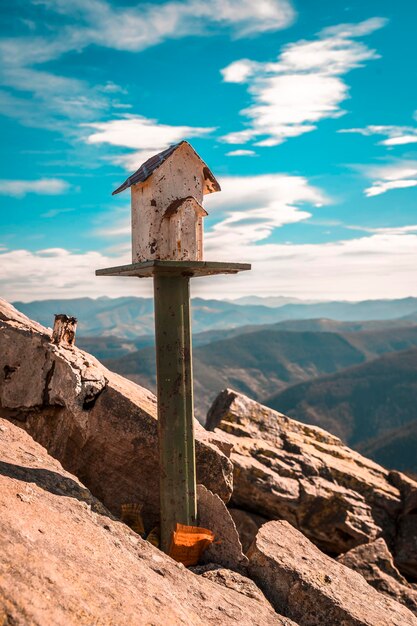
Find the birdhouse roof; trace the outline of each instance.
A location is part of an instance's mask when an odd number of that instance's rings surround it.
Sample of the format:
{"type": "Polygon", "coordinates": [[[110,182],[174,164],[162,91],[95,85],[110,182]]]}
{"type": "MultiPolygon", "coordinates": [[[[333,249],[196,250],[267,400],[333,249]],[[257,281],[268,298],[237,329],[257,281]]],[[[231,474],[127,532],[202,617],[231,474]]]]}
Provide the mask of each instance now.
{"type": "Polygon", "coordinates": [[[165,150],[153,156],[143,163],[136,172],[127,178],[125,182],[112,193],[112,195],[117,194],[134,185],[146,181],[154,172],[158,168],[182,145],[186,145],[190,148],[200,161],[202,166],[205,183],[204,193],[211,193],[216,191],[220,191],[220,186],[213,174],[203,160],[199,156],[189,143],[185,141],[182,141],[171,146],[165,150]]]}
{"type": "Polygon", "coordinates": [[[169,218],[178,212],[183,204],[188,201],[192,200],[194,207],[198,212],[200,216],[204,217],[208,215],[207,211],[203,207],[194,196],[187,196],[187,197],[179,199],[174,200],[167,208],[164,213],[164,218],[169,218]]]}

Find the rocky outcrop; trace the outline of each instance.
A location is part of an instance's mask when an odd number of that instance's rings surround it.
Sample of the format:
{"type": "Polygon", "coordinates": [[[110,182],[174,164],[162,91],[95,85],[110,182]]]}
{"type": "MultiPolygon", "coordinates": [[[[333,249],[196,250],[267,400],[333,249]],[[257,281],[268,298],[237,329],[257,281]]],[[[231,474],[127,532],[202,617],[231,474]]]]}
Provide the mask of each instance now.
{"type": "Polygon", "coordinates": [[[301,626],[333,626],[337,625],[350,626],[417,626],[417,618],[405,607],[394,600],[379,593],[369,585],[361,575],[353,571],[320,552],[307,538],[285,521],[275,521],[263,525],[248,553],[250,561],[249,570],[251,576],[261,588],[275,609],[293,619],[301,626]]]}
{"type": "Polygon", "coordinates": [[[195,626],[240,624],[244,626],[334,626],[339,623],[348,626],[415,626],[417,621],[407,609],[369,587],[363,577],[324,555],[299,533],[285,522],[270,522],[262,526],[250,551],[249,573],[252,579],[215,564],[196,567],[189,571],[155,548],[114,517],[83,485],[77,478],[69,473],[23,430],[4,420],[0,419],[0,573],[0,623],[16,626],[82,626],[111,624],[129,626],[139,624],[195,626]]]}
{"type": "Polygon", "coordinates": [[[268,520],[256,514],[240,509],[229,507],[230,514],[234,522],[241,541],[242,546],[244,553],[249,549],[260,527],[268,520]]]}
{"type": "Polygon", "coordinates": [[[394,565],[393,558],[383,538],[380,538],[375,541],[368,544],[364,544],[353,549],[337,558],[339,562],[360,573],[366,580],[369,584],[380,592],[392,597],[409,608],[415,614],[417,614],[417,590],[411,586],[394,565]]]}
{"type": "Polygon", "coordinates": [[[390,480],[399,490],[402,496],[403,502],[403,506],[400,514],[397,520],[397,530],[394,547],[395,559],[396,564],[402,573],[417,581],[417,482],[400,472],[392,471],[390,474],[390,480]]]}
{"type": "Polygon", "coordinates": [[[238,592],[249,597],[265,603],[269,603],[260,589],[251,579],[235,571],[223,567],[215,563],[207,563],[209,564],[195,566],[190,568],[191,571],[218,584],[238,592]]]}
{"type": "MultiPolygon", "coordinates": [[[[157,426],[155,397],[149,391],[107,370],[92,356],[74,347],[52,344],[50,331],[30,320],[4,301],[0,299],[0,415],[12,420],[26,430],[70,471],[78,476],[99,499],[115,514],[119,514],[121,503],[144,502],[143,514],[146,526],[152,527],[159,515],[157,426]]],[[[196,448],[198,481],[227,502],[232,490],[232,466],[226,454],[230,448],[224,439],[206,431],[196,423],[196,448]]]]}
{"type": "Polygon", "coordinates": [[[219,496],[214,494],[202,485],[197,485],[198,507],[198,521],[200,526],[211,530],[215,536],[215,541],[209,545],[202,556],[202,563],[208,563],[213,562],[227,568],[238,570],[245,567],[247,563],[247,558],[243,555],[242,546],[235,523],[226,506],[219,496]]]}
{"type": "Polygon", "coordinates": [[[0,418],[0,624],[12,626],[84,626],[96,625],[135,626],[139,624],[195,626],[241,624],[245,626],[297,626],[294,622],[276,613],[251,581],[240,580],[236,574],[225,569],[215,582],[209,577],[197,576],[143,540],[125,525],[115,520],[111,513],[72,475],[67,472],[21,429],[0,418]]]}
{"type": "Polygon", "coordinates": [[[403,505],[400,489],[391,483],[388,471],[345,446],[338,438],[317,427],[302,424],[230,390],[221,393],[209,412],[207,427],[225,432],[233,445],[231,457],[234,467],[234,489],[231,505],[251,511],[270,519],[284,519],[300,530],[323,550],[332,554],[338,554],[383,535],[391,542],[395,541],[397,516],[401,513],[403,505]]]}

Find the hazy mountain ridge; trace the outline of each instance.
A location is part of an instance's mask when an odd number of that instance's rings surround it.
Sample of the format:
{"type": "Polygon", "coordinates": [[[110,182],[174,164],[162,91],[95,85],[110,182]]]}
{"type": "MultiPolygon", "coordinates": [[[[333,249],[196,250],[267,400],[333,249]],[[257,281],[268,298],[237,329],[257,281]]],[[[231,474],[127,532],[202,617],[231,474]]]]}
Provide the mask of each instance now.
{"type": "Polygon", "coordinates": [[[304,422],[320,426],[339,436],[346,442],[380,462],[384,459],[388,466],[394,466],[404,470],[417,471],[417,459],[413,445],[417,440],[417,347],[409,350],[387,354],[361,365],[327,376],[292,386],[266,400],[267,405],[304,422]]]}
{"type": "MultiPolygon", "coordinates": [[[[256,399],[263,399],[289,386],[349,368],[366,362],[398,347],[402,349],[417,346],[417,326],[394,329],[340,333],[305,331],[300,332],[265,329],[261,329],[199,346],[194,349],[194,374],[196,406],[199,419],[203,419],[210,402],[222,388],[231,387],[256,399]]],[[[154,347],[149,347],[115,359],[106,360],[106,366],[143,385],[154,389],[156,381],[154,347]]]]}
{"type": "MultiPolygon", "coordinates": [[[[391,320],[397,318],[408,318],[411,323],[417,320],[417,298],[408,298],[397,300],[373,300],[361,302],[343,302],[299,303],[284,304],[274,308],[270,306],[243,304],[211,299],[194,298],[192,302],[193,329],[195,333],[216,329],[229,329],[249,325],[272,324],[286,320],[325,318],[341,321],[391,320]]],[[[49,328],[53,323],[54,313],[65,313],[76,316],[79,320],[78,333],[85,336],[98,335],[134,339],[139,336],[154,334],[153,303],[152,298],[128,297],[110,299],[104,297],[99,299],[83,298],[77,299],[36,301],[27,303],[15,302],[14,306],[25,314],[49,328]]]]}
{"type": "MultiPolygon", "coordinates": [[[[346,333],[368,330],[381,330],[385,332],[390,328],[411,328],[415,326],[415,322],[404,320],[386,320],[343,322],[322,318],[317,319],[297,320],[289,320],[271,324],[258,325],[254,324],[233,328],[209,330],[193,334],[193,344],[194,348],[217,341],[234,337],[243,334],[266,330],[282,330],[294,332],[307,331],[346,333]]],[[[97,336],[87,336],[79,335],[77,341],[79,347],[94,354],[98,359],[106,359],[119,358],[126,354],[132,353],[145,347],[154,346],[154,333],[147,335],[141,335],[133,339],[126,339],[111,335],[97,336]]]]}
{"type": "MultiPolygon", "coordinates": [[[[199,418],[203,419],[210,403],[221,389],[228,386],[248,394],[257,399],[267,395],[277,388],[282,389],[289,384],[316,377],[323,373],[333,372],[351,365],[363,362],[365,358],[361,352],[336,333],[293,332],[261,330],[218,341],[194,348],[193,357],[196,406],[199,413],[199,418]]],[[[148,347],[120,358],[104,361],[109,368],[145,386],[155,389],[156,379],[154,347],[148,347]]]]}

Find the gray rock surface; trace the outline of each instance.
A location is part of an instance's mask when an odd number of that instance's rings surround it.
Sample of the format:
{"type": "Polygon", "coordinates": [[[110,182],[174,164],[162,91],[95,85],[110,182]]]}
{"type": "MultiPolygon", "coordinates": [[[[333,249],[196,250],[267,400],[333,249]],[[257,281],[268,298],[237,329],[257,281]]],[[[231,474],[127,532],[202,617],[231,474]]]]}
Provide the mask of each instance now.
{"type": "MultiPolygon", "coordinates": [[[[270,604],[262,592],[252,580],[235,571],[220,566],[217,564],[209,563],[204,565],[200,565],[189,568],[194,573],[199,575],[220,585],[234,590],[260,602],[266,603],[270,606],[270,604]]],[[[288,624],[294,623],[289,620],[288,624]]]]}
{"type": "Polygon", "coordinates": [[[213,562],[223,566],[226,568],[239,569],[247,565],[248,561],[242,550],[242,545],[234,522],[226,506],[219,496],[211,492],[203,485],[197,485],[198,507],[198,520],[201,527],[210,529],[215,534],[215,540],[205,551],[202,556],[202,563],[208,563],[213,562]]]}
{"type": "Polygon", "coordinates": [[[397,520],[397,531],[394,544],[394,549],[395,563],[402,573],[417,581],[417,482],[405,475],[393,470],[390,474],[390,478],[393,484],[399,489],[403,499],[403,506],[400,514],[397,520]]]}
{"type": "Polygon", "coordinates": [[[402,491],[393,483],[389,472],[377,464],[345,446],[338,438],[317,427],[302,424],[231,390],[225,390],[217,398],[208,415],[207,428],[225,433],[233,445],[231,457],[234,467],[234,490],[230,506],[250,511],[269,519],[284,519],[300,530],[326,553],[338,554],[383,535],[391,543],[395,540],[397,531],[396,523],[404,505],[402,491]]]}
{"type": "MultiPolygon", "coordinates": [[[[115,514],[119,515],[121,503],[144,502],[143,512],[146,526],[151,527],[157,521],[159,513],[158,456],[156,409],[156,399],[149,391],[109,371],[90,355],[74,347],[52,344],[50,331],[26,317],[0,298],[0,415],[12,420],[26,430],[70,471],[78,476],[99,499],[115,514]]],[[[232,491],[232,464],[216,444],[217,436],[207,432],[196,422],[196,448],[198,481],[227,501],[232,491]]],[[[224,438],[220,437],[219,445],[228,450],[224,438]]]]}
{"type": "Polygon", "coordinates": [[[0,624],[7,626],[175,626],[240,625],[245,626],[288,626],[293,623],[276,613],[264,599],[243,592],[243,586],[227,584],[221,587],[207,577],[197,576],[158,550],[112,516],[91,494],[76,477],[70,474],[23,430],[0,418],[0,624]]]}
{"type": "Polygon", "coordinates": [[[262,526],[248,554],[250,560],[249,571],[251,577],[262,590],[275,609],[293,619],[301,626],[417,626],[417,618],[408,609],[391,598],[379,593],[369,585],[362,576],[325,555],[302,534],[285,521],[272,521],[262,526]]]}
{"type": "Polygon", "coordinates": [[[409,608],[415,614],[417,614],[417,592],[400,573],[394,564],[392,556],[383,538],[376,539],[376,541],[356,547],[345,554],[338,557],[339,562],[360,573],[366,580],[369,584],[380,592],[392,597],[409,608]]]}
{"type": "Polygon", "coordinates": [[[267,519],[253,513],[240,509],[229,507],[229,512],[232,517],[239,535],[244,554],[249,549],[259,529],[267,521],[267,519]]]}

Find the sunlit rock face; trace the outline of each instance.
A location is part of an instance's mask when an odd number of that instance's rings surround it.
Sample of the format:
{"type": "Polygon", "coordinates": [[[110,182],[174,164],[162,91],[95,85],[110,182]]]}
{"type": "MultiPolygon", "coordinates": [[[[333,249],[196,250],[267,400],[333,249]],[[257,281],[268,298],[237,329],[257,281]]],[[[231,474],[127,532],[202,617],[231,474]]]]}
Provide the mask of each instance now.
{"type": "Polygon", "coordinates": [[[68,472],[24,431],[6,420],[0,419],[0,623],[20,626],[37,625],[48,626],[135,625],[144,624],[182,626],[231,625],[254,626],[297,626],[294,622],[276,613],[254,583],[226,569],[213,578],[195,575],[150,544],[114,517],[75,476],[68,472]]]}
{"type": "Polygon", "coordinates": [[[248,553],[249,561],[249,572],[252,578],[262,590],[276,610],[281,611],[302,626],[363,626],[416,626],[417,618],[408,609],[391,598],[379,593],[366,582],[364,577],[325,555],[298,531],[285,521],[272,521],[262,526],[248,553]]]}
{"type": "Polygon", "coordinates": [[[302,532],[324,551],[333,555],[344,553],[358,545],[372,541],[380,536],[384,537],[396,556],[398,568],[411,576],[417,569],[416,552],[411,549],[415,542],[416,525],[411,525],[414,510],[412,504],[417,493],[417,483],[396,472],[390,472],[344,445],[340,439],[317,427],[302,424],[231,390],[225,390],[216,399],[208,415],[207,428],[224,433],[233,445],[231,456],[234,468],[234,487],[231,505],[254,513],[267,519],[285,519],[302,532]]]}
{"type": "MultiPolygon", "coordinates": [[[[143,513],[146,525],[156,524],[159,516],[158,443],[157,435],[156,398],[151,392],[109,371],[93,357],[74,346],[52,344],[49,330],[30,320],[4,301],[0,300],[0,414],[13,420],[26,430],[70,471],[78,476],[99,499],[115,514],[119,514],[121,504],[128,502],[140,502],[144,504],[143,513]]],[[[216,444],[225,445],[212,433],[196,425],[197,480],[225,501],[229,500],[232,489],[232,464],[216,444]]]]}
{"type": "Polygon", "coordinates": [[[417,614],[417,587],[407,582],[394,565],[393,558],[383,538],[380,538],[370,543],[361,545],[338,557],[338,561],[358,572],[364,577],[369,584],[382,593],[392,597],[409,608],[415,614],[417,614]]]}

